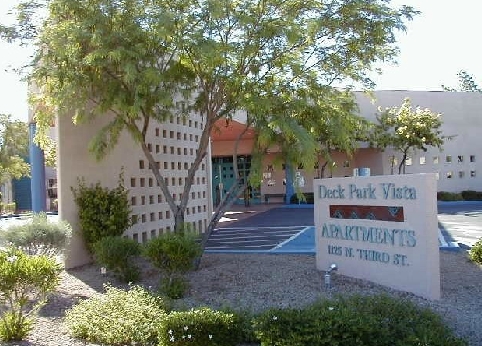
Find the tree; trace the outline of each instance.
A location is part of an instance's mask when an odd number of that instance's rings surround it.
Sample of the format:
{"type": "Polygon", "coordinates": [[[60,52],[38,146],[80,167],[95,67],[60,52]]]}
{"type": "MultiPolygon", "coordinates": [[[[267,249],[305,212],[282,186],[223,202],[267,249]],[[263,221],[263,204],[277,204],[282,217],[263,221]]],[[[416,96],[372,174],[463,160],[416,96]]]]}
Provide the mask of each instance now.
{"type": "MultiPolygon", "coordinates": [[[[426,108],[424,109],[417,107],[413,109],[410,99],[406,98],[400,107],[387,108],[377,116],[378,124],[375,126],[371,144],[384,150],[389,146],[402,154],[402,158],[399,164],[398,170],[398,174],[405,173],[406,161],[410,152],[417,150],[427,151],[428,147],[433,146],[438,148],[442,147],[444,140],[450,138],[443,135],[440,129],[442,125],[441,115],[437,114],[426,108]]],[[[395,163],[395,159],[392,159],[392,168],[395,163]]]]}
{"type": "MultiPolygon", "coordinates": [[[[393,60],[397,53],[394,32],[405,29],[404,22],[417,13],[411,7],[391,8],[386,0],[341,0],[309,1],[249,0],[244,1],[212,0],[205,1],[183,0],[164,1],[142,0],[47,0],[47,16],[40,27],[34,30],[28,19],[37,8],[39,4],[32,0],[24,3],[19,12],[21,20],[17,28],[0,27],[5,38],[35,38],[38,49],[32,67],[31,79],[40,89],[33,102],[40,106],[35,116],[40,128],[44,128],[56,114],[75,114],[74,121],[80,122],[110,112],[115,115],[111,123],[99,131],[91,145],[92,152],[100,159],[113,147],[122,131],[127,131],[141,147],[175,217],[175,229],[182,225],[195,173],[206,154],[210,135],[219,119],[230,119],[236,110],[245,110],[249,113],[248,124],[256,129],[254,157],[259,159],[251,168],[260,167],[260,156],[274,143],[281,143],[285,160],[313,162],[317,154],[315,133],[300,120],[301,114],[309,114],[314,118],[325,107],[323,95],[330,94],[333,109],[346,98],[336,96],[343,94],[330,87],[335,82],[357,81],[367,87],[374,86],[367,74],[377,60],[393,60]],[[153,121],[163,122],[171,115],[189,116],[190,111],[201,112],[205,122],[196,157],[189,169],[181,200],[176,204],[148,148],[145,138],[147,130],[153,121]]],[[[218,207],[209,228],[213,228],[221,211],[230,201],[226,199],[218,207]]],[[[46,134],[39,128],[39,136],[46,134]]]]}
{"type": "Polygon", "coordinates": [[[30,174],[30,165],[24,160],[28,155],[28,150],[29,138],[28,127],[26,123],[20,120],[12,119],[11,115],[0,114],[0,184],[11,178],[19,179],[30,174]]]}
{"type": "Polygon", "coordinates": [[[458,91],[471,92],[475,92],[482,93],[482,91],[474,80],[473,76],[471,75],[467,72],[463,70],[460,70],[457,75],[459,80],[459,85],[458,89],[453,88],[442,85],[442,87],[445,91],[449,91],[453,92],[458,91]]]}

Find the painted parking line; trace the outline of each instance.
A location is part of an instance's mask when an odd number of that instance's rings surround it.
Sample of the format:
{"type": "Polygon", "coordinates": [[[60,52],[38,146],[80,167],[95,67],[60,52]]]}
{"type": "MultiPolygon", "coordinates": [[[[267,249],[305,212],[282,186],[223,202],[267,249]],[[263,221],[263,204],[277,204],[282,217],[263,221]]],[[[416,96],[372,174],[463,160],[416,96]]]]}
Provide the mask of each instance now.
{"type": "MultiPolygon", "coordinates": [[[[316,234],[314,226],[296,226],[294,227],[266,227],[230,228],[228,232],[224,232],[224,229],[216,229],[214,239],[209,239],[205,252],[212,253],[254,253],[315,254],[315,236],[316,234]],[[229,237],[223,238],[224,233],[229,234],[229,237]]],[[[439,248],[445,250],[458,250],[459,246],[457,242],[452,241],[448,236],[445,236],[443,231],[439,228],[438,233],[439,248]]]]}

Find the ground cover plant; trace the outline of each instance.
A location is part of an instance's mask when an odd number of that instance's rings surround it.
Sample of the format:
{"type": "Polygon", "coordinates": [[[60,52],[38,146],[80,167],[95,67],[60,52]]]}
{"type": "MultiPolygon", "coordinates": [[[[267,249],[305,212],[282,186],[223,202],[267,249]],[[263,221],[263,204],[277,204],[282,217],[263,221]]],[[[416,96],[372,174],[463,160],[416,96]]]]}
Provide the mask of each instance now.
{"type": "Polygon", "coordinates": [[[205,307],[187,311],[171,312],[164,321],[160,322],[159,333],[159,346],[166,345],[180,346],[184,345],[201,346],[234,346],[241,342],[243,334],[242,325],[236,315],[237,314],[215,310],[205,307]]]}
{"type": "Polygon", "coordinates": [[[105,286],[106,293],[82,301],[66,312],[66,324],[74,337],[91,342],[108,345],[129,345],[133,344],[148,345],[157,345],[158,326],[161,320],[165,319],[168,305],[162,298],[152,295],[145,289],[139,286],[132,286],[127,291],[110,286],[105,286]]]}
{"type": "Polygon", "coordinates": [[[331,299],[321,300],[303,308],[279,308],[269,309],[257,315],[243,314],[230,309],[216,310],[206,307],[170,312],[165,300],[142,288],[136,286],[126,291],[108,287],[106,293],[83,301],[67,312],[67,324],[71,332],[75,337],[92,342],[108,345],[118,345],[139,343],[145,345],[207,345],[227,346],[247,343],[264,346],[347,345],[370,346],[461,346],[468,345],[465,341],[454,336],[438,315],[426,308],[419,307],[406,299],[394,298],[386,295],[338,297],[331,299]]]}

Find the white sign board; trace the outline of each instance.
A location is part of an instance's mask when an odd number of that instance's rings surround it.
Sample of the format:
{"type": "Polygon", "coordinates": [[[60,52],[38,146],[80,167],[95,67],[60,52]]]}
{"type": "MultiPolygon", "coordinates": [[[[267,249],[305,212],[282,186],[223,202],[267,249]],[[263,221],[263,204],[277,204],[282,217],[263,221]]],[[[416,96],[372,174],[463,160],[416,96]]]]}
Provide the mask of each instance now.
{"type": "Polygon", "coordinates": [[[327,270],[333,262],[337,265],[339,274],[364,279],[431,299],[440,299],[440,273],[436,195],[437,185],[435,174],[399,175],[314,179],[316,242],[316,264],[318,270],[327,270]]]}

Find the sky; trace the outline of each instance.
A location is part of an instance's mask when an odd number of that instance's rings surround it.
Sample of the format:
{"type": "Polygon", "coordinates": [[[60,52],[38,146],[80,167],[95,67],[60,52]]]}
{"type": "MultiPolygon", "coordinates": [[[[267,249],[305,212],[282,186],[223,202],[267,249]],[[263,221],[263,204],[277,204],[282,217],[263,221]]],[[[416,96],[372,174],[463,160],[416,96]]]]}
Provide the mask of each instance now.
{"type": "MultiPolygon", "coordinates": [[[[482,32],[482,22],[480,18],[482,4],[481,0],[460,0],[456,2],[437,0],[391,0],[392,6],[410,5],[422,12],[411,21],[407,23],[407,31],[398,33],[397,40],[400,51],[397,61],[397,65],[381,65],[382,75],[373,74],[373,79],[377,85],[376,90],[442,90],[441,85],[454,87],[458,85],[457,73],[461,70],[465,70],[472,75],[479,86],[482,86],[482,49],[479,36],[482,32]]],[[[29,49],[21,48],[0,41],[0,113],[11,114],[15,117],[26,121],[28,116],[27,93],[27,84],[20,81],[20,77],[10,70],[28,62],[30,53],[29,49]]],[[[7,12],[16,4],[17,0],[0,0],[0,23],[8,22],[7,12]]]]}

